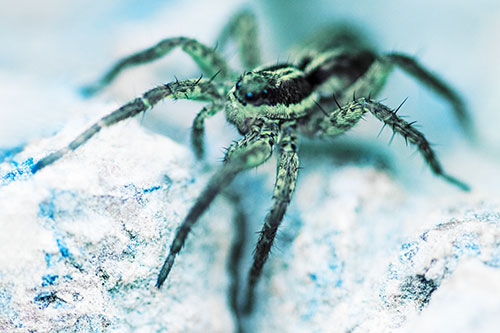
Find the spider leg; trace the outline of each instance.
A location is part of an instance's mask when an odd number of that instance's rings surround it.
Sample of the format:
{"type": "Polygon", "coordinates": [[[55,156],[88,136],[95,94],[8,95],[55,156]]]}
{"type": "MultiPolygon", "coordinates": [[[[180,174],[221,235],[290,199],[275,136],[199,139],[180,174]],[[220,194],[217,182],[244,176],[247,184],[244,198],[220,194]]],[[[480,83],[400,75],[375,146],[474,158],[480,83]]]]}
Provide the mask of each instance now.
{"type": "Polygon", "coordinates": [[[261,64],[261,59],[259,46],[257,21],[255,16],[250,10],[243,10],[232,17],[229,23],[224,28],[218,38],[218,45],[224,47],[230,38],[234,38],[237,44],[241,61],[244,68],[250,70],[261,64]]]}
{"type": "Polygon", "coordinates": [[[450,103],[453,108],[456,117],[460,125],[465,132],[472,140],[476,140],[477,138],[471,115],[465,105],[464,101],[457,92],[444,81],[421,65],[416,59],[407,55],[399,53],[391,53],[384,56],[388,61],[398,66],[407,73],[414,77],[423,84],[428,87],[450,103]]]}
{"type": "Polygon", "coordinates": [[[219,103],[214,103],[204,107],[196,116],[193,121],[192,129],[191,134],[191,143],[197,158],[200,159],[204,156],[204,152],[204,122],[207,118],[214,116],[218,112],[223,109],[224,105],[219,103]]]}
{"type": "Polygon", "coordinates": [[[255,295],[255,287],[261,275],[263,266],[266,261],[268,256],[279,226],[283,218],[294,191],[299,167],[299,161],[297,151],[297,135],[294,122],[284,129],[279,145],[278,167],[273,196],[273,204],[270,211],[267,215],[256,247],[253,259],[253,264],[249,272],[248,283],[245,306],[243,310],[246,313],[250,313],[253,307],[255,295]]]}
{"type": "Polygon", "coordinates": [[[102,89],[113,81],[121,72],[127,68],[142,64],[151,62],[166,55],[176,47],[180,47],[185,52],[192,57],[204,73],[208,76],[218,80],[225,79],[231,73],[228,65],[221,55],[213,49],[193,39],[182,37],[163,39],[154,46],[126,57],[118,61],[96,84],[85,87],[81,90],[83,95],[89,97],[97,93],[102,89]]]}
{"type": "Polygon", "coordinates": [[[422,133],[415,129],[412,125],[401,118],[392,110],[388,107],[378,102],[365,98],[361,98],[352,102],[346,107],[361,110],[372,113],[375,117],[393,129],[394,133],[397,133],[403,136],[406,141],[416,146],[419,151],[435,175],[442,177],[443,179],[465,191],[469,191],[470,187],[461,181],[445,172],[442,167],[430,145],[422,133]]]}
{"type": "Polygon", "coordinates": [[[65,147],[54,152],[43,158],[34,164],[31,171],[35,173],[41,169],[55,162],[68,153],[76,149],[85,143],[103,128],[110,126],[128,118],[130,118],[152,107],[160,101],[166,98],[181,99],[190,99],[204,101],[214,101],[222,98],[214,84],[210,80],[204,79],[199,80],[187,80],[169,83],[152,89],[148,91],[141,96],[129,102],[113,112],[105,116],[84,131],[65,147]]]}
{"type": "Polygon", "coordinates": [[[167,277],[174,263],[175,257],[180,251],[191,229],[219,193],[230,184],[236,175],[243,170],[258,166],[263,163],[271,156],[273,147],[278,135],[276,121],[266,121],[262,121],[254,125],[250,133],[240,140],[233,143],[226,152],[224,164],[215,172],[178,229],[170,247],[170,251],[160,271],[156,285],[159,289],[167,277]]]}
{"type": "Polygon", "coordinates": [[[243,254],[243,250],[247,239],[247,227],[248,223],[247,219],[247,215],[244,208],[241,195],[236,191],[234,186],[228,190],[223,192],[223,194],[233,206],[233,224],[236,229],[233,238],[229,257],[227,263],[227,268],[229,272],[231,280],[228,296],[229,296],[229,303],[235,317],[237,328],[236,332],[243,332],[241,325],[241,314],[238,303],[238,296],[240,288],[240,278],[239,273],[243,254]]]}
{"type": "MultiPolygon", "coordinates": [[[[365,111],[357,107],[348,105],[344,107],[338,107],[337,101],[335,100],[336,105],[334,111],[331,112],[324,109],[319,102],[317,105],[317,109],[306,118],[299,120],[299,130],[307,136],[324,138],[337,136],[349,130],[361,119],[365,112],[365,111]]],[[[320,102],[326,104],[326,103],[331,104],[331,99],[321,99],[320,102]]]]}

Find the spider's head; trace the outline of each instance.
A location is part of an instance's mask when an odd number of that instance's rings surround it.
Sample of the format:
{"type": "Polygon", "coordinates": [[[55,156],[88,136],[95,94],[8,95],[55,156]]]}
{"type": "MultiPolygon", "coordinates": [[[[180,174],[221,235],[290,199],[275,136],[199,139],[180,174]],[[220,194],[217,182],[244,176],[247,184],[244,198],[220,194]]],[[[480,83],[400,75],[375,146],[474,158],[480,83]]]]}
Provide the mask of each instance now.
{"type": "Polygon", "coordinates": [[[242,76],[237,82],[234,88],[234,95],[238,101],[242,106],[246,106],[249,104],[255,106],[265,105],[271,103],[270,99],[273,95],[274,90],[273,89],[276,85],[276,80],[271,73],[261,71],[257,72],[249,72],[242,76]]]}
{"type": "Polygon", "coordinates": [[[256,119],[265,113],[265,109],[270,103],[270,98],[272,98],[274,90],[276,86],[276,79],[269,73],[259,71],[254,72],[249,72],[241,76],[229,93],[226,105],[226,117],[230,123],[235,124],[241,134],[247,133],[256,119]]]}
{"type": "Polygon", "coordinates": [[[228,121],[236,125],[241,134],[247,133],[254,121],[259,118],[282,119],[288,119],[300,116],[292,111],[302,109],[301,103],[311,95],[312,88],[307,81],[303,72],[293,66],[286,64],[282,64],[256,70],[245,74],[239,79],[231,90],[228,95],[228,101],[226,105],[226,117],[228,121]]]}

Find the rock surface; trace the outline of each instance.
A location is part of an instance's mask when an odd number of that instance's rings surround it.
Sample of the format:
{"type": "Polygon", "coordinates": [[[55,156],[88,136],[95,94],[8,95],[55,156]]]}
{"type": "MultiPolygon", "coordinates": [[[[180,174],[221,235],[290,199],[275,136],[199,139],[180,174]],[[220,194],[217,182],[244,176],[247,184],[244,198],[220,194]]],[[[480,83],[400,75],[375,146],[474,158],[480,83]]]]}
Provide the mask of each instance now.
{"type": "Polygon", "coordinates": [[[302,175],[295,201],[295,211],[287,217],[281,232],[282,239],[268,265],[265,282],[261,284],[258,310],[253,319],[254,331],[267,332],[494,332],[500,323],[500,304],[498,300],[500,282],[500,206],[457,193],[455,197],[456,203],[435,207],[430,199],[416,203],[415,194],[407,193],[383,172],[370,167],[348,166],[337,171],[325,180],[326,170],[306,170],[302,175]]]}
{"type": "MultiPolygon", "coordinates": [[[[28,172],[33,161],[64,144],[86,125],[82,124],[63,130],[59,135],[29,145],[21,153],[7,158],[0,167],[3,186],[0,190],[1,251],[0,296],[0,327],[5,331],[107,331],[232,332],[237,325],[228,302],[229,277],[226,265],[235,228],[231,224],[231,206],[220,198],[196,227],[176,262],[171,275],[161,290],[155,288],[156,275],[175,231],[210,174],[197,167],[189,150],[165,137],[149,133],[133,119],[103,131],[80,149],[33,176],[28,172]]],[[[448,189],[451,194],[442,202],[430,193],[416,194],[408,191],[385,170],[370,162],[331,163],[331,159],[311,159],[311,154],[304,159],[296,195],[288,212],[259,286],[256,312],[242,323],[248,331],[271,332],[415,332],[421,330],[441,332],[493,331],[499,324],[500,303],[497,297],[500,287],[500,206],[490,200],[448,189]]],[[[251,172],[243,178],[246,185],[237,184],[244,195],[253,234],[258,230],[269,203],[275,165],[271,162],[259,168],[266,176],[251,172]]],[[[255,242],[251,239],[245,251],[248,257],[255,242]]]]}
{"type": "MultiPolygon", "coordinates": [[[[154,286],[159,268],[166,255],[173,233],[201,188],[204,173],[193,166],[190,151],[162,136],[147,133],[136,121],[129,121],[105,131],[76,152],[33,176],[28,172],[32,159],[26,158],[12,170],[13,162],[2,164],[3,186],[0,190],[1,214],[0,250],[3,254],[0,260],[0,331],[96,331],[202,331],[233,331],[233,322],[226,300],[228,281],[225,265],[231,233],[230,225],[225,223],[200,223],[178,260],[166,285],[160,291],[154,286]]],[[[27,146],[22,156],[36,154],[38,158],[48,153],[47,147],[57,148],[70,137],[59,136],[27,146]]],[[[220,219],[230,219],[229,211],[221,205],[217,212],[220,219]]]]}

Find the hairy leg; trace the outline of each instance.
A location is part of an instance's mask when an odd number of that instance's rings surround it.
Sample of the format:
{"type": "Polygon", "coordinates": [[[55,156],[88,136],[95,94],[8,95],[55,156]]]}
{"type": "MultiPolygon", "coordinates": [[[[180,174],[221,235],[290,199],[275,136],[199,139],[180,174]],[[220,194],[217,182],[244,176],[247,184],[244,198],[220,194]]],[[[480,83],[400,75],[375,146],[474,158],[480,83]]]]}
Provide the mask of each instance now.
{"type": "Polygon", "coordinates": [[[252,70],[261,63],[261,59],[259,46],[257,21],[255,16],[251,11],[245,10],[233,16],[230,21],[225,27],[218,38],[218,42],[221,47],[224,47],[227,42],[230,38],[234,38],[237,44],[241,61],[245,70],[252,70]]]}
{"type": "Polygon", "coordinates": [[[112,82],[121,72],[127,68],[142,64],[151,62],[164,56],[178,46],[185,52],[193,58],[193,59],[207,76],[212,77],[217,76],[217,79],[226,79],[230,73],[229,67],[225,60],[213,49],[193,39],[182,37],[171,38],[164,39],[154,46],[126,57],[120,60],[95,84],[83,88],[82,93],[86,96],[91,96],[98,92],[112,82]]]}
{"type": "Polygon", "coordinates": [[[398,66],[403,70],[415,78],[423,84],[428,87],[450,103],[453,108],[456,117],[460,125],[464,131],[472,140],[476,140],[476,134],[470,113],[466,107],[464,101],[454,89],[444,81],[423,66],[414,58],[404,54],[398,53],[391,53],[384,56],[388,61],[398,66]]]}
{"type": "Polygon", "coordinates": [[[273,196],[273,204],[270,211],[266,217],[255,251],[253,260],[253,264],[249,272],[248,283],[244,312],[249,313],[252,311],[254,303],[255,287],[261,275],[263,266],[267,259],[279,226],[281,223],[294,191],[298,173],[299,163],[297,152],[297,135],[294,124],[284,129],[279,145],[278,167],[273,196]]]}
{"type": "Polygon", "coordinates": [[[298,123],[300,132],[307,136],[311,137],[328,138],[335,137],[351,129],[364,115],[365,111],[355,106],[346,105],[342,108],[335,98],[323,98],[316,104],[316,109],[307,116],[299,120],[298,123]],[[333,111],[328,111],[333,107],[333,111]]]}
{"type": "Polygon", "coordinates": [[[240,311],[238,298],[240,287],[240,276],[239,274],[244,247],[247,240],[247,227],[248,223],[247,219],[247,215],[245,211],[240,193],[236,192],[234,186],[228,190],[223,192],[224,197],[227,198],[233,207],[233,223],[235,230],[232,242],[229,258],[227,265],[231,280],[228,296],[230,306],[233,312],[237,326],[237,332],[242,332],[241,319],[241,311],[240,311]]]}
{"type": "Polygon", "coordinates": [[[225,157],[225,162],[213,175],[184,220],[178,229],[170,248],[170,251],[161,269],[156,284],[158,288],[163,284],[169,273],[174,263],[175,257],[180,251],[191,229],[219,193],[230,184],[236,175],[243,170],[258,166],[263,163],[271,156],[273,146],[277,138],[277,125],[275,121],[255,123],[250,133],[240,140],[235,142],[229,147],[225,157]]]}
{"type": "Polygon", "coordinates": [[[58,160],[66,154],[76,149],[85,143],[102,129],[134,116],[150,108],[160,101],[166,98],[181,99],[190,99],[204,101],[216,101],[222,98],[217,90],[216,86],[209,80],[203,79],[198,80],[188,80],[169,83],[152,89],[143,94],[142,96],[135,99],[124,105],[115,111],[107,115],[83,132],[65,147],[54,152],[40,160],[32,167],[32,172],[34,173],[58,160]]]}
{"type": "Polygon", "coordinates": [[[224,105],[220,103],[214,103],[204,107],[197,115],[194,119],[193,122],[191,134],[191,143],[195,153],[196,157],[199,159],[203,158],[204,154],[204,128],[205,130],[204,121],[208,118],[214,116],[215,114],[223,109],[224,105]]]}
{"type": "Polygon", "coordinates": [[[420,153],[431,169],[434,174],[465,191],[469,191],[470,187],[466,184],[456,178],[449,175],[444,171],[434,152],[431,148],[430,145],[422,133],[417,130],[409,123],[397,116],[396,112],[395,112],[383,104],[367,98],[360,98],[346,105],[345,108],[356,109],[365,112],[369,112],[386,125],[392,128],[393,131],[403,136],[405,140],[411,144],[415,145],[420,153]]]}

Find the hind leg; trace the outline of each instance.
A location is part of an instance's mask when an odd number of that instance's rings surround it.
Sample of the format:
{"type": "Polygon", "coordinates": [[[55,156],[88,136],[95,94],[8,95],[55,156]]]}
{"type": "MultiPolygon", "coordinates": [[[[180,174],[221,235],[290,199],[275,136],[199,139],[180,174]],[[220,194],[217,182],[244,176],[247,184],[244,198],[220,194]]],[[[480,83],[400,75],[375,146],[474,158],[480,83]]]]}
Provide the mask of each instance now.
{"type": "Polygon", "coordinates": [[[243,10],[232,17],[229,23],[225,26],[218,39],[218,43],[222,48],[225,46],[229,39],[234,39],[238,47],[240,59],[245,70],[252,70],[261,63],[261,58],[259,45],[257,21],[255,16],[251,11],[243,10]]]}
{"type": "Polygon", "coordinates": [[[398,53],[390,53],[385,56],[388,62],[396,65],[411,76],[418,80],[419,82],[433,91],[448,102],[453,109],[455,117],[465,133],[473,140],[476,140],[476,134],[471,115],[459,93],[452,88],[449,84],[430,71],[422,65],[414,58],[404,54],[398,53]]]}

